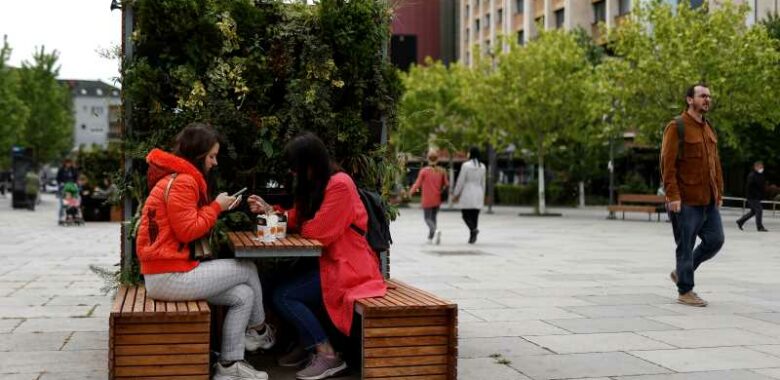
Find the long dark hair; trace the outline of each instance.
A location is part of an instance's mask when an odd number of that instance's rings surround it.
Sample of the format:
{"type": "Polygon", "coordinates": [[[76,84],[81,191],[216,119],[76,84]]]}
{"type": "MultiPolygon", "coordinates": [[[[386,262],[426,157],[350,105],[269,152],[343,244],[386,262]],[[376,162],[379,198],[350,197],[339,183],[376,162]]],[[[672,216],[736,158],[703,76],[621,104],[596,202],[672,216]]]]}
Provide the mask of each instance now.
{"type": "Polygon", "coordinates": [[[205,159],[212,147],[220,141],[219,137],[216,131],[208,124],[199,122],[194,122],[187,125],[175,138],[173,153],[177,156],[186,160],[198,169],[206,179],[207,175],[205,168],[205,159]]]}
{"type": "Polygon", "coordinates": [[[325,145],[314,133],[304,132],[287,143],[284,149],[283,154],[295,178],[292,188],[292,193],[298,216],[304,221],[311,219],[319,209],[324,198],[324,192],[330,178],[334,174],[341,171],[340,167],[332,161],[325,145]]]}
{"type": "Polygon", "coordinates": [[[479,163],[480,159],[480,153],[481,155],[479,148],[475,146],[471,146],[469,149],[469,159],[477,161],[477,165],[479,163]]]}

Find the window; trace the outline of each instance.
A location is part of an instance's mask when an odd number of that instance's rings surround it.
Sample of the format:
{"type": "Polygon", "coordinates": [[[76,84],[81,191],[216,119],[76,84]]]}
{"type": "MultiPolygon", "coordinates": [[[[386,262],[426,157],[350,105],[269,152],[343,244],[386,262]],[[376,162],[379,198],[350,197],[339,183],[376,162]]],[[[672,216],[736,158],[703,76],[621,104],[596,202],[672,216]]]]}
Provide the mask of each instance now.
{"type": "Polygon", "coordinates": [[[103,114],[104,112],[104,108],[102,107],[97,106],[93,106],[92,105],[91,110],[92,115],[97,116],[99,116],[103,114]]]}
{"type": "Polygon", "coordinates": [[[478,12],[480,5],[480,0],[476,0],[476,4],[475,7],[477,10],[478,12]]]}
{"type": "Polygon", "coordinates": [[[631,12],[631,4],[632,0],[619,0],[619,4],[618,10],[619,15],[623,15],[627,14],[631,12]]]}
{"type": "Polygon", "coordinates": [[[565,9],[560,9],[556,11],[555,12],[555,24],[556,28],[561,28],[564,26],[565,16],[565,9]]]}
{"type": "Polygon", "coordinates": [[[87,95],[87,90],[83,88],[80,91],[81,95],[87,95]]]}
{"type": "Polygon", "coordinates": [[[525,31],[521,30],[517,32],[517,41],[519,45],[523,45],[524,43],[524,32],[525,31]]]}
{"type": "Polygon", "coordinates": [[[704,1],[705,0],[690,0],[690,7],[693,9],[695,9],[703,5],[704,1]]]}
{"type": "Polygon", "coordinates": [[[490,14],[489,13],[485,15],[485,25],[489,28],[491,20],[490,14]]]}
{"type": "Polygon", "coordinates": [[[86,130],[86,125],[84,124],[82,124],[81,127],[82,130],[86,130]]]}
{"type": "Polygon", "coordinates": [[[481,20],[477,19],[475,21],[475,28],[476,32],[479,32],[480,30],[480,21],[481,20]]]}
{"type": "Polygon", "coordinates": [[[594,19],[593,23],[606,22],[606,0],[603,0],[592,4],[593,8],[594,19]]]}
{"type": "Polygon", "coordinates": [[[103,94],[103,90],[99,88],[97,90],[96,88],[96,93],[98,96],[102,96],[103,94]]]}
{"type": "Polygon", "coordinates": [[[517,0],[515,1],[516,7],[516,13],[523,13],[524,11],[524,0],[517,0]]]}
{"type": "Polygon", "coordinates": [[[470,29],[468,28],[466,28],[465,37],[467,44],[470,40],[470,29]]]}
{"type": "Polygon", "coordinates": [[[465,17],[467,20],[470,16],[470,9],[469,5],[466,5],[465,12],[465,17]]]}
{"type": "Polygon", "coordinates": [[[503,21],[503,9],[499,9],[497,12],[497,24],[499,24],[500,25],[503,21]]]}

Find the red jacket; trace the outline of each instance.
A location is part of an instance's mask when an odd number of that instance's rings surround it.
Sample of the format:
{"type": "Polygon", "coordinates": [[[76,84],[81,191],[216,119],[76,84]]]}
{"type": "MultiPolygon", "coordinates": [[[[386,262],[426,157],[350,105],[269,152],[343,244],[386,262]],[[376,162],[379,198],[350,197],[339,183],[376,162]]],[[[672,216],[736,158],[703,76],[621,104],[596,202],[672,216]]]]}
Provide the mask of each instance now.
{"type": "Polygon", "coordinates": [[[151,274],[189,271],[198,266],[198,261],[191,260],[188,243],[205,235],[212,229],[222,208],[216,201],[208,203],[207,186],[203,175],[189,162],[181,158],[158,149],[154,149],[146,156],[149,167],[147,177],[150,193],[143,207],[140,225],[137,234],[137,250],[142,274],[151,274]],[[167,203],[163,197],[173,172],[177,174],[168,195],[167,203]]]}
{"type": "Polygon", "coordinates": [[[422,189],[422,194],[421,207],[426,208],[438,207],[442,204],[441,194],[441,190],[448,185],[447,173],[444,169],[438,166],[426,166],[420,170],[417,179],[410,190],[410,194],[414,194],[417,190],[422,189]]]}
{"type": "MultiPolygon", "coordinates": [[[[325,246],[319,260],[320,266],[321,285],[325,307],[334,325],[345,335],[349,335],[352,322],[354,303],[357,299],[385,296],[386,286],[380,271],[378,260],[363,236],[349,226],[353,224],[365,231],[367,227],[368,217],[353,181],[347,174],[337,173],[331,177],[326,187],[322,204],[312,219],[305,222],[300,226],[301,236],[318,240],[325,246]]],[[[289,211],[288,224],[293,227],[297,225],[295,209],[289,211]]]]}

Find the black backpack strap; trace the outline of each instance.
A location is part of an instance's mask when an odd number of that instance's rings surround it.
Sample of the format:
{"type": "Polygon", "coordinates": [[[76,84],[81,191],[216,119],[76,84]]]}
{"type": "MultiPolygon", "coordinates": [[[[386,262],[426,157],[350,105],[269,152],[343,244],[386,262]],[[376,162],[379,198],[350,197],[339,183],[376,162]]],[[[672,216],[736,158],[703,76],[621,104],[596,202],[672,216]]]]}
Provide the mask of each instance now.
{"type": "Polygon", "coordinates": [[[366,236],[366,231],[358,227],[354,224],[351,224],[350,227],[352,229],[362,236],[366,236]]]}
{"type": "Polygon", "coordinates": [[[677,127],[678,139],[678,149],[676,159],[679,160],[683,157],[684,146],[685,126],[684,121],[682,116],[677,116],[675,119],[677,127]]]}

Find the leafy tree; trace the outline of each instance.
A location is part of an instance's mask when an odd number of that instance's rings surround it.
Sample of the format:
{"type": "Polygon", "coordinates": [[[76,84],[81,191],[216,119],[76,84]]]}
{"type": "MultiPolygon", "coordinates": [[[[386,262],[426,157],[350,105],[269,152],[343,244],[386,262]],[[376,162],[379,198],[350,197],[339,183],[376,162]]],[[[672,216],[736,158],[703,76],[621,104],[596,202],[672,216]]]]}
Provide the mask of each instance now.
{"type": "Polygon", "coordinates": [[[780,119],[780,109],[776,102],[778,91],[780,53],[776,48],[778,43],[772,39],[764,26],[747,27],[744,21],[749,10],[747,5],[738,6],[727,1],[716,9],[709,9],[707,5],[693,10],[683,1],[675,10],[665,1],[653,0],[637,7],[632,17],[609,33],[610,46],[617,56],[624,60],[620,81],[629,91],[619,91],[614,100],[620,111],[613,116],[622,118],[621,125],[636,127],[643,139],[658,143],[663,126],[684,108],[684,91],[691,84],[702,81],[709,83],[714,99],[711,118],[721,138],[734,147],[739,147],[741,130],[751,124],[771,129],[780,119]]]}
{"type": "Polygon", "coordinates": [[[557,30],[540,33],[538,38],[523,46],[512,43],[508,53],[503,53],[499,56],[496,75],[492,84],[495,94],[494,103],[498,105],[493,111],[498,125],[506,125],[510,134],[520,138],[522,145],[533,151],[537,159],[538,171],[538,213],[546,213],[544,172],[546,155],[555,144],[565,137],[574,136],[583,125],[587,124],[589,105],[586,97],[588,84],[592,71],[585,49],[577,41],[573,34],[557,30]]]}
{"type": "Polygon", "coordinates": [[[18,144],[34,148],[35,162],[46,162],[56,159],[72,147],[72,130],[74,121],[72,110],[72,100],[68,89],[57,81],[59,70],[57,63],[58,55],[56,50],[49,53],[42,47],[34,53],[32,62],[26,61],[22,62],[22,68],[18,70],[19,76],[19,99],[26,104],[29,109],[29,115],[23,129],[20,131],[18,144]]]}
{"type": "Polygon", "coordinates": [[[12,51],[7,41],[7,36],[4,36],[3,45],[0,49],[0,169],[9,167],[10,150],[13,144],[18,141],[18,135],[25,125],[29,114],[28,106],[20,100],[18,94],[19,90],[18,75],[18,71],[6,65],[12,51]]]}

